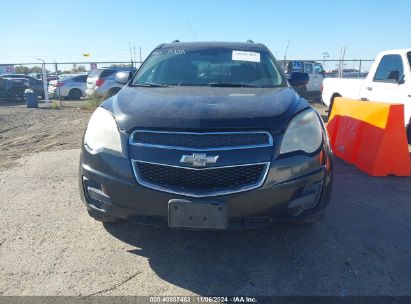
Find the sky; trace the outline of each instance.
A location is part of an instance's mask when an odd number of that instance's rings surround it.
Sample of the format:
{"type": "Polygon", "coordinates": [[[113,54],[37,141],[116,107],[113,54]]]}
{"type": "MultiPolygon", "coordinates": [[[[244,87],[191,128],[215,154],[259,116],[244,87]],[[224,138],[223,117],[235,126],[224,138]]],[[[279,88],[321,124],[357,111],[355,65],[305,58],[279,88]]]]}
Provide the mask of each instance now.
{"type": "Polygon", "coordinates": [[[79,0],[60,1],[40,0],[2,0],[0,4],[1,9],[0,24],[0,63],[13,63],[36,62],[39,57],[48,62],[130,61],[130,47],[136,47],[137,60],[141,46],[143,60],[158,44],[176,39],[183,41],[245,41],[249,39],[263,43],[280,59],[284,58],[287,43],[290,42],[286,58],[297,59],[322,59],[324,51],[328,53],[331,59],[338,59],[341,45],[347,46],[346,59],[373,59],[379,51],[396,48],[411,48],[410,18],[411,0],[401,0],[392,2],[364,0],[327,1],[321,0],[301,1],[253,0],[208,0],[202,1],[164,0],[144,1],[122,0],[111,1],[79,0]],[[89,53],[91,57],[84,57],[82,53],[89,53]]]}

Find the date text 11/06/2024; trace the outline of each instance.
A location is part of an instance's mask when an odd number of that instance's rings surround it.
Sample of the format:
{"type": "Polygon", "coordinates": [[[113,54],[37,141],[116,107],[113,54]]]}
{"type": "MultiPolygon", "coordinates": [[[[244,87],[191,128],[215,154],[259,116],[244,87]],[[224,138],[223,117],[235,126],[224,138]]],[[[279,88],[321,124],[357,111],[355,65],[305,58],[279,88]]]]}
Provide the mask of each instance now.
{"type": "Polygon", "coordinates": [[[227,297],[212,297],[194,296],[196,297],[190,296],[182,296],[184,297],[174,296],[167,297],[161,296],[163,297],[150,297],[150,303],[192,303],[190,302],[197,303],[258,303],[257,299],[253,297],[245,297],[241,296],[227,297]]]}

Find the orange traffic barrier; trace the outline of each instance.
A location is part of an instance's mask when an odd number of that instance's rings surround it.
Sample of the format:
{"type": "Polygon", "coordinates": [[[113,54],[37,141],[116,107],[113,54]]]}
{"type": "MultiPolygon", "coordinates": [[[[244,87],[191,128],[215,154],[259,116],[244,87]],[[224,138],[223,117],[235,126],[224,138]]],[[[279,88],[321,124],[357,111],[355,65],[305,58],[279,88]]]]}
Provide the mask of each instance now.
{"type": "Polygon", "coordinates": [[[327,127],[332,148],[335,155],[354,165],[361,170],[372,176],[385,176],[389,175],[404,176],[410,176],[411,170],[411,163],[404,124],[404,104],[391,104],[378,102],[360,101],[343,98],[335,98],[327,127]]]}

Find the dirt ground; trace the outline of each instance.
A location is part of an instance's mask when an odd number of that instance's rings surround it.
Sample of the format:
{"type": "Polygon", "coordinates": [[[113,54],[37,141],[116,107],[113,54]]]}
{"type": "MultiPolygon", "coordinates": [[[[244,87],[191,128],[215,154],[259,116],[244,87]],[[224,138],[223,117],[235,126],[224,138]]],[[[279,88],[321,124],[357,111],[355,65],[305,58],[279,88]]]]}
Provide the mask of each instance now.
{"type": "Polygon", "coordinates": [[[61,110],[40,109],[28,110],[23,107],[0,107],[0,296],[27,295],[67,295],[88,297],[94,295],[210,295],[214,296],[229,295],[263,296],[268,295],[326,295],[343,296],[360,295],[411,296],[411,178],[388,177],[380,178],[369,177],[339,159],[335,159],[334,182],[332,201],[322,222],[310,227],[299,227],[288,224],[275,225],[269,228],[240,232],[224,232],[176,230],[138,226],[128,223],[102,225],[89,217],[79,197],[77,179],[81,137],[91,112],[80,109],[80,105],[74,103],[61,110]]]}
{"type": "Polygon", "coordinates": [[[65,101],[61,109],[52,109],[40,103],[40,109],[28,109],[23,105],[2,105],[0,102],[0,169],[9,168],[16,164],[14,162],[22,156],[32,153],[44,151],[79,148],[81,144],[82,136],[92,111],[84,108],[86,104],[84,101],[65,101]]]}

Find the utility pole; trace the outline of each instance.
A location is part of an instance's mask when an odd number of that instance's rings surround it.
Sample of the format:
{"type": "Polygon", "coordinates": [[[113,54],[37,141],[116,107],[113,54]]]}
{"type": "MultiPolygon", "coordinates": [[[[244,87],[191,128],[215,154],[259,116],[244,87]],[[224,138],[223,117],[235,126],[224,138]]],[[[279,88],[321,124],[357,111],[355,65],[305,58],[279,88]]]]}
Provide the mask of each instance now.
{"type": "Polygon", "coordinates": [[[134,67],[133,61],[132,50],[130,42],[129,41],[129,46],[130,58],[131,66],[134,67]]]}
{"type": "Polygon", "coordinates": [[[140,45],[139,48],[139,54],[140,66],[142,62],[142,49],[140,45]]]}
{"type": "Polygon", "coordinates": [[[285,69],[286,65],[286,58],[288,50],[290,44],[290,40],[289,39],[285,50],[284,57],[283,69],[285,69]]]}
{"type": "Polygon", "coordinates": [[[325,64],[326,58],[327,60],[330,56],[328,52],[323,52],[323,67],[325,64]]]}
{"type": "Polygon", "coordinates": [[[133,55],[134,59],[135,64],[137,61],[136,52],[136,48],[137,47],[133,46],[133,53],[134,57],[133,55]]]}
{"type": "Polygon", "coordinates": [[[59,103],[61,109],[62,106],[62,102],[61,91],[59,83],[58,70],[58,66],[55,60],[54,59],[55,71],[57,78],[57,83],[59,98],[59,103]]]}
{"type": "Polygon", "coordinates": [[[46,104],[49,104],[48,88],[46,70],[46,65],[44,60],[39,58],[36,60],[38,60],[42,62],[42,71],[43,85],[45,100],[46,104]]]}
{"type": "Polygon", "coordinates": [[[343,77],[344,59],[346,51],[346,46],[341,46],[340,51],[340,59],[339,68],[338,77],[341,78],[343,77]]]}

